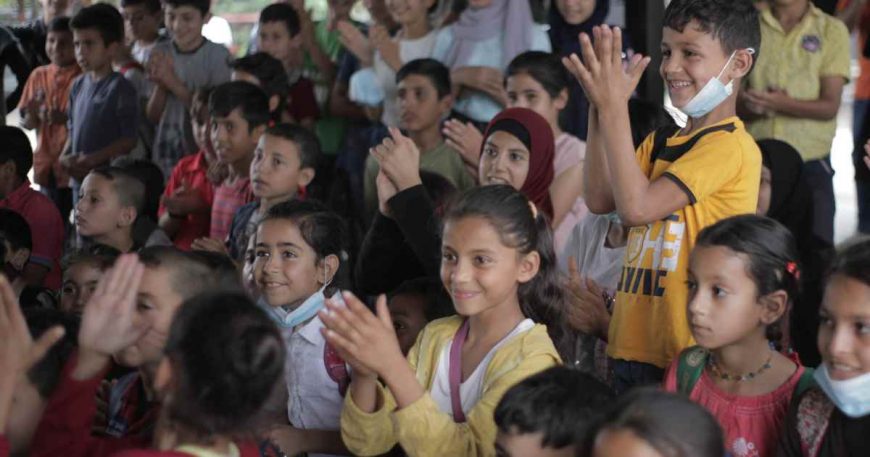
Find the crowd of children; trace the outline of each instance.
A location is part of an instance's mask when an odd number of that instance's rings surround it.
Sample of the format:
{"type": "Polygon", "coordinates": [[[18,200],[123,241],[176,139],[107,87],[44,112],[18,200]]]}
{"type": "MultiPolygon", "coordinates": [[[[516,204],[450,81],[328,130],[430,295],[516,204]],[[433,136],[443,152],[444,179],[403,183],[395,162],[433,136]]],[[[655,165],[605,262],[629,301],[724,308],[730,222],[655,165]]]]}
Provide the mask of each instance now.
{"type": "MultiPolygon", "coordinates": [[[[70,7],[65,0],[43,0],[44,15],[32,26],[14,30],[33,69],[18,101],[23,129],[36,129],[35,149],[21,128],[0,125],[0,456],[182,457],[373,456],[815,457],[870,456],[870,239],[860,237],[834,248],[830,153],[843,86],[850,76],[847,27],[806,0],[671,0],[664,11],[659,72],[674,113],[635,94],[653,58],[635,53],[622,29],[607,25],[609,0],[553,0],[545,12],[550,28],[534,22],[533,3],[525,0],[366,0],[371,23],[350,20],[351,0],[327,0],[328,18],[314,22],[301,0],[274,3],[261,10],[248,54],[239,58],[202,35],[210,14],[210,0],[135,0],[70,7]]],[[[856,165],[870,167],[870,145],[856,138],[856,165]]]]}

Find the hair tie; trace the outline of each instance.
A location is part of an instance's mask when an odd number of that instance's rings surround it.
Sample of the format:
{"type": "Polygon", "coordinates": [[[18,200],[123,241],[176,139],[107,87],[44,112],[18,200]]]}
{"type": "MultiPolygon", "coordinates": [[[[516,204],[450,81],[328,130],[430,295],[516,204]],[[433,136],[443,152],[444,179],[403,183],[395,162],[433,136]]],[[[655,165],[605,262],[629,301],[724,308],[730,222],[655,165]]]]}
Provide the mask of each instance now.
{"type": "Polygon", "coordinates": [[[788,262],[786,265],[786,271],[793,276],[796,280],[800,280],[800,271],[796,262],[788,262]]]}
{"type": "Polygon", "coordinates": [[[533,218],[533,219],[537,219],[538,215],[538,211],[535,204],[531,200],[528,202],[533,218]]]}

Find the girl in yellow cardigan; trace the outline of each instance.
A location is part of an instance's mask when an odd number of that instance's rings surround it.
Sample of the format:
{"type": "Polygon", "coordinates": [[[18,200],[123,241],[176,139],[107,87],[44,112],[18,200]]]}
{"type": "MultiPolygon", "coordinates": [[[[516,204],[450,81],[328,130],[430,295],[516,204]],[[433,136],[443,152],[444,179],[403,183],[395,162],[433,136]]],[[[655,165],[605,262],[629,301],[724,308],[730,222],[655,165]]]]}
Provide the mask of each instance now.
{"type": "Polygon", "coordinates": [[[353,368],[352,380],[341,417],[342,440],[353,454],[365,456],[380,455],[399,443],[409,456],[493,456],[496,430],[492,412],[506,390],[528,376],[561,363],[550,334],[561,340],[561,308],[563,301],[552,244],[552,234],[543,215],[521,193],[506,185],[491,185],[468,190],[444,217],[441,278],[452,299],[458,316],[433,321],[422,330],[407,359],[402,356],[383,295],[378,299],[376,316],[348,292],[344,295],[347,307],[327,302],[327,310],[321,313],[327,339],[353,368]]]}

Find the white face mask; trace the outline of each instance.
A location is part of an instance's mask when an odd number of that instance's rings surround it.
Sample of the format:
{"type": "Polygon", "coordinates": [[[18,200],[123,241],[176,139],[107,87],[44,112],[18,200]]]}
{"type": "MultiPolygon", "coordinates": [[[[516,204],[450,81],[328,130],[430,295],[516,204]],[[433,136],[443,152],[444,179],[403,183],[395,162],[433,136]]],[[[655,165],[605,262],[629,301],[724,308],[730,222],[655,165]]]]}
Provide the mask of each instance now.
{"type": "Polygon", "coordinates": [[[842,413],[851,418],[858,418],[870,415],[870,373],[866,373],[850,379],[841,381],[831,379],[828,372],[827,365],[823,363],[820,367],[815,370],[814,377],[818,385],[825,393],[842,413]]]}
{"type": "MultiPolygon", "coordinates": [[[[720,79],[726,69],[733,59],[737,51],[733,51],[731,55],[723,68],[718,75],[710,80],[684,107],[680,108],[681,111],[691,118],[699,118],[708,114],[730,96],[733,92],[733,80],[729,81],[727,85],[723,84],[720,79]]],[[[751,54],[756,53],[752,47],[746,50],[751,54]]]]}

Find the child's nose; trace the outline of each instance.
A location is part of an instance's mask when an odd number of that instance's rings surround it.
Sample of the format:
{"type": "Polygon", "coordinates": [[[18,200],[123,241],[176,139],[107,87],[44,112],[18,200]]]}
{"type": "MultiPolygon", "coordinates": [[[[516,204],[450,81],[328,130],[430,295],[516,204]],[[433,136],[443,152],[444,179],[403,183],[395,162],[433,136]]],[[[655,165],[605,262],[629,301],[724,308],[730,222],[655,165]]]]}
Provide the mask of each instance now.
{"type": "Polygon", "coordinates": [[[852,343],[852,339],[848,331],[839,330],[835,328],[827,345],[827,352],[832,355],[851,353],[852,343]]]}

